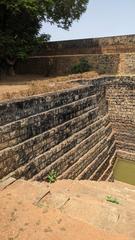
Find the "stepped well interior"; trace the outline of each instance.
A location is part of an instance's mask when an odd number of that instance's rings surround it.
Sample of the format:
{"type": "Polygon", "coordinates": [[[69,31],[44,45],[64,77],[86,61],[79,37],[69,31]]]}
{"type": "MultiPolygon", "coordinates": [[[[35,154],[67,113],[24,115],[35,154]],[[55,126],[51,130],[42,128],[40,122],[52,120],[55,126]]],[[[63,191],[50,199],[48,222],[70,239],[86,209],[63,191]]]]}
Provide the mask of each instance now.
{"type": "Polygon", "coordinates": [[[55,93],[40,95],[14,101],[4,102],[0,102],[0,178],[11,176],[17,178],[31,179],[41,181],[46,181],[48,175],[51,170],[56,170],[59,179],[83,179],[113,181],[113,168],[117,157],[135,161],[135,77],[123,76],[108,76],[90,80],[81,80],[79,88],[66,90],[55,93]]]}

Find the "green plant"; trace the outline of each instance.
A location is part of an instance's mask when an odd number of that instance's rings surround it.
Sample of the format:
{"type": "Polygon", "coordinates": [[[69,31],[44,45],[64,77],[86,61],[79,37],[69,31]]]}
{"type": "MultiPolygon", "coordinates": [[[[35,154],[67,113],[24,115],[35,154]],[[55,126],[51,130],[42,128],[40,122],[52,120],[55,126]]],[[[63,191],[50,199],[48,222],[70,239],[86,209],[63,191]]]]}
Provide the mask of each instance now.
{"type": "Polygon", "coordinates": [[[107,196],[106,199],[106,201],[117,204],[119,204],[119,201],[115,198],[111,196],[107,196]]]}
{"type": "Polygon", "coordinates": [[[55,170],[51,170],[48,175],[47,178],[48,182],[50,183],[54,183],[57,179],[57,172],[55,170]]]}
{"type": "Polygon", "coordinates": [[[71,73],[74,74],[86,72],[90,71],[90,66],[88,62],[89,61],[83,58],[81,58],[78,64],[75,64],[71,69],[71,73]]]}

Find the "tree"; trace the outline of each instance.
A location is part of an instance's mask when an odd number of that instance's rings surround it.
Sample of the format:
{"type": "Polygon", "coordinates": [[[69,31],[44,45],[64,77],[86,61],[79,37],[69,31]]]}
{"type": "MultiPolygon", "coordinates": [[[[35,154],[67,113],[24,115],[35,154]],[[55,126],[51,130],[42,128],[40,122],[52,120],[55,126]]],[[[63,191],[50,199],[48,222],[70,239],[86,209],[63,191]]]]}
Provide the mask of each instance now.
{"type": "Polygon", "coordinates": [[[43,21],[57,24],[57,26],[65,29],[69,28],[74,20],[79,19],[81,15],[87,9],[88,0],[0,0],[0,62],[1,66],[8,65],[10,74],[14,74],[13,67],[17,59],[23,59],[37,46],[41,44],[45,41],[49,40],[49,36],[45,34],[39,36],[39,32],[43,21]]]}

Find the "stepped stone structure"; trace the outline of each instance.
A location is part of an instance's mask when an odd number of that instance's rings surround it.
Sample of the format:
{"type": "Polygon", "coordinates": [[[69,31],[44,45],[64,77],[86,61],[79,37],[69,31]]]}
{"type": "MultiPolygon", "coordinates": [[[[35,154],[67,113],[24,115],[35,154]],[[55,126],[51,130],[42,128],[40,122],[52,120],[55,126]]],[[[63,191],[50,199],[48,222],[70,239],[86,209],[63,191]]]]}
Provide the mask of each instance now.
{"type": "Polygon", "coordinates": [[[113,180],[113,167],[117,156],[128,159],[135,160],[135,77],[129,77],[108,76],[90,80],[80,80],[80,87],[49,94],[30,97],[25,99],[0,103],[0,178],[9,177],[29,179],[41,181],[45,181],[50,171],[55,169],[59,179],[70,179],[109,180],[113,180]]]}
{"type": "Polygon", "coordinates": [[[16,67],[19,73],[41,73],[45,75],[64,74],[70,71],[70,67],[82,57],[88,59],[92,69],[100,73],[107,73],[95,79],[73,80],[79,83],[79,87],[52,93],[34,96],[17,100],[0,102],[0,204],[1,208],[0,240],[23,239],[35,240],[37,239],[82,240],[92,239],[101,240],[135,240],[135,186],[113,181],[113,169],[117,158],[135,161],[135,75],[135,35],[127,36],[49,43],[35,53],[24,63],[18,63],[16,67]],[[48,175],[53,169],[57,174],[57,180],[53,185],[46,182],[48,175]],[[122,72],[124,75],[115,75],[122,72]]]}
{"type": "Polygon", "coordinates": [[[117,73],[126,74],[135,74],[135,35],[128,35],[126,36],[122,36],[101,38],[89,39],[75,40],[54,42],[50,42],[46,44],[40,49],[34,52],[32,56],[24,63],[18,63],[16,66],[16,71],[23,74],[25,73],[40,74],[44,74],[45,76],[52,75],[63,75],[71,72],[71,67],[75,64],[79,62],[80,58],[84,58],[87,59],[91,67],[91,69],[101,74],[119,74],[117,73]]]}

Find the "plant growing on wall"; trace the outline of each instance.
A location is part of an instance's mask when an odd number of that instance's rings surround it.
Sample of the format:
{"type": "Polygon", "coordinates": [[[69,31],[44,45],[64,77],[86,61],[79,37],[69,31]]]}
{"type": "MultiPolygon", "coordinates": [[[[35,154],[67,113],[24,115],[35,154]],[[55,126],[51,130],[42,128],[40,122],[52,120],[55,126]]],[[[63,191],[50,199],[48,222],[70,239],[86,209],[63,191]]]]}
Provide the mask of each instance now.
{"type": "Polygon", "coordinates": [[[54,183],[57,179],[57,172],[55,170],[51,170],[48,175],[47,178],[48,182],[50,183],[54,183]]]}
{"type": "Polygon", "coordinates": [[[66,29],[70,27],[72,23],[75,19],[79,19],[81,15],[87,9],[88,0],[35,0],[1,0],[0,3],[0,66],[8,66],[9,73],[13,75],[14,73],[14,66],[17,59],[22,59],[26,58],[29,53],[37,46],[41,45],[47,40],[49,40],[49,36],[45,34],[41,35],[39,34],[41,26],[43,21],[57,24],[57,26],[66,29]]]}
{"type": "Polygon", "coordinates": [[[75,64],[71,69],[71,73],[74,74],[86,72],[90,71],[90,66],[88,60],[84,59],[86,58],[81,58],[78,64],[75,64]]]}

